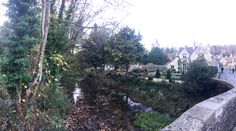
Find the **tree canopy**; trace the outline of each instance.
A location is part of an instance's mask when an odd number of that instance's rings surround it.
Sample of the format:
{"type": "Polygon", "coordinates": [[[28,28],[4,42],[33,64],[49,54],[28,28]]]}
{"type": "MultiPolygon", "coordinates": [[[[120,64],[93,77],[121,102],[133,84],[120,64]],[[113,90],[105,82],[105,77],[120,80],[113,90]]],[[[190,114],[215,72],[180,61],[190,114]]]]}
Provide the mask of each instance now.
{"type": "Polygon", "coordinates": [[[130,66],[130,64],[136,64],[142,61],[142,60],[144,53],[144,49],[141,43],[140,44],[141,38],[142,38],[140,34],[135,34],[135,30],[128,27],[124,27],[126,28],[122,28],[119,32],[114,35],[108,43],[108,45],[105,49],[109,52],[107,57],[108,59],[108,63],[112,64],[113,65],[117,68],[125,69],[126,73],[127,73],[130,66]]]}
{"type": "Polygon", "coordinates": [[[154,63],[152,64],[162,65],[166,64],[166,63],[168,60],[168,58],[166,54],[164,53],[163,52],[161,49],[156,47],[157,48],[152,48],[152,49],[149,53],[147,57],[148,64],[149,63],[154,63]]]}
{"type": "MultiPolygon", "coordinates": [[[[29,82],[32,81],[32,62],[31,55],[34,47],[38,44],[39,40],[39,19],[38,15],[39,11],[36,0],[28,0],[23,2],[18,0],[9,0],[8,5],[7,3],[8,10],[7,14],[10,22],[5,24],[5,25],[9,32],[4,34],[7,40],[5,44],[8,48],[4,50],[6,51],[2,57],[1,62],[1,75],[3,75],[4,85],[7,86],[12,96],[17,95],[14,93],[20,93],[23,88],[29,86],[29,82]]],[[[18,94],[19,97],[22,94],[18,94]]]]}
{"type": "Polygon", "coordinates": [[[206,92],[212,89],[213,80],[212,79],[212,74],[209,68],[205,59],[198,59],[190,63],[190,65],[186,74],[185,73],[183,77],[186,87],[186,91],[191,93],[195,95],[204,94],[204,92],[206,92]]]}

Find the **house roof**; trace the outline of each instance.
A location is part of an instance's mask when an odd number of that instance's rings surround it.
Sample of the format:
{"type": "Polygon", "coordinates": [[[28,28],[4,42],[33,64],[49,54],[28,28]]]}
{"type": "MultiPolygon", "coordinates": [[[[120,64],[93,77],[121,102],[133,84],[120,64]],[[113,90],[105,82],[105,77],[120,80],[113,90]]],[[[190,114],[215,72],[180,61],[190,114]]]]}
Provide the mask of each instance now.
{"type": "Polygon", "coordinates": [[[194,52],[195,49],[192,47],[188,47],[186,48],[185,48],[188,52],[190,55],[194,52]]]}
{"type": "Polygon", "coordinates": [[[180,49],[178,53],[179,55],[184,49],[191,55],[194,51],[195,49],[192,47],[185,47],[181,49],[180,49]]]}

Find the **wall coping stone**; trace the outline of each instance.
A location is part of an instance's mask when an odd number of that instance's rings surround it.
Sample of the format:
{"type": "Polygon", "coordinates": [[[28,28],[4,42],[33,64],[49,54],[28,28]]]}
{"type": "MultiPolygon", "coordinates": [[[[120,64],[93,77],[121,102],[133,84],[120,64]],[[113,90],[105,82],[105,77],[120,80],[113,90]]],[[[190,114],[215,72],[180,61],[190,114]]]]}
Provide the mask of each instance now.
{"type": "Polygon", "coordinates": [[[214,79],[222,82],[232,89],[228,91],[208,99],[201,102],[195,105],[182,114],[182,115],[169,125],[162,129],[160,130],[163,131],[231,131],[236,123],[236,87],[233,86],[233,84],[229,84],[232,82],[228,82],[223,80],[216,79],[214,79]]]}

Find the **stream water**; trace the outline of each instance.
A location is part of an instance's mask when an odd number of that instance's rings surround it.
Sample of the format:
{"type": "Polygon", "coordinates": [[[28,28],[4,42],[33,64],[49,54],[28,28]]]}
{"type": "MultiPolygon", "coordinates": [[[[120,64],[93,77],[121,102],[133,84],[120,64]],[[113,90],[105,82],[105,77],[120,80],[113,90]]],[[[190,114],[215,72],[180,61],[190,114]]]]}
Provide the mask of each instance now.
{"type": "Polygon", "coordinates": [[[84,99],[84,95],[82,90],[78,85],[78,83],[76,83],[75,86],[75,88],[73,92],[73,97],[74,103],[75,105],[77,101],[80,100],[84,99]]]}
{"type": "MultiPolygon", "coordinates": [[[[151,107],[145,106],[141,103],[133,101],[134,100],[130,100],[132,99],[128,97],[128,106],[130,109],[142,112],[150,112],[154,111],[151,107]]],[[[126,97],[128,96],[124,96],[123,99],[124,103],[126,101],[126,97]]]]}
{"type": "Polygon", "coordinates": [[[107,90],[94,90],[98,85],[97,84],[91,85],[90,81],[84,81],[75,85],[73,93],[74,106],[73,107],[70,114],[68,115],[68,119],[66,119],[66,126],[71,130],[99,130],[103,129],[106,130],[140,130],[133,125],[136,118],[139,113],[144,112],[150,112],[154,110],[150,107],[144,106],[143,104],[133,101],[129,96],[126,100],[126,96],[119,96],[121,95],[111,93],[111,91],[107,90]]]}
{"type": "MultiPolygon", "coordinates": [[[[136,111],[145,112],[150,112],[154,111],[151,107],[145,106],[141,103],[133,101],[132,99],[128,97],[128,103],[127,103],[129,108],[136,111]]],[[[84,99],[84,94],[82,90],[76,82],[75,87],[75,88],[73,92],[73,96],[74,104],[80,100],[84,99]]],[[[126,98],[128,96],[124,96],[123,99],[124,104],[126,100],[126,98]]]]}

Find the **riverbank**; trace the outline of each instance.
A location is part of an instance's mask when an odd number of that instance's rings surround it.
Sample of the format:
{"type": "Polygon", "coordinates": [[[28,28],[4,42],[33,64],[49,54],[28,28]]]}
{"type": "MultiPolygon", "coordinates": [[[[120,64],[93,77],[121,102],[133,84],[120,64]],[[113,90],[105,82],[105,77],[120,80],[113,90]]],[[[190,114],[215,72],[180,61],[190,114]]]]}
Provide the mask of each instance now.
{"type": "Polygon", "coordinates": [[[82,91],[83,96],[79,96],[78,102],[74,105],[68,115],[65,117],[64,122],[68,130],[79,130],[83,131],[104,130],[138,131],[142,129],[147,130],[153,130],[160,129],[164,127],[169,124],[184,112],[195,104],[207,98],[218,94],[224,92],[229,89],[221,89],[220,86],[222,85],[216,83],[215,91],[212,92],[206,96],[196,97],[198,98],[192,97],[184,92],[183,85],[178,83],[169,83],[163,82],[159,83],[141,79],[135,79],[128,77],[111,77],[103,76],[97,77],[91,76],[80,82],[76,87],[81,89],[76,89],[76,95],[80,94],[82,93],[77,93],[82,91]],[[128,96],[127,100],[126,98],[127,94],[128,96]]]}
{"type": "Polygon", "coordinates": [[[113,93],[115,92],[114,87],[114,83],[110,81],[105,78],[101,79],[91,77],[84,80],[79,83],[79,88],[82,89],[83,93],[82,99],[78,99],[76,103],[72,108],[67,116],[65,117],[64,122],[68,130],[92,131],[102,130],[111,131],[115,130],[124,131],[135,131],[140,129],[135,128],[133,124],[135,119],[138,115],[140,111],[131,110],[127,104],[123,100],[122,96],[118,95],[118,93],[113,93]]]}

